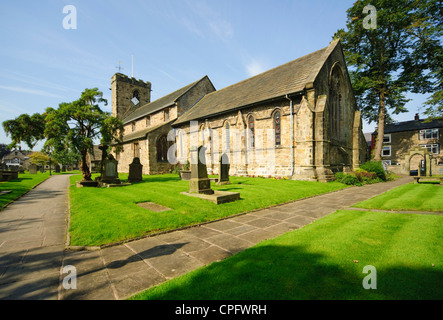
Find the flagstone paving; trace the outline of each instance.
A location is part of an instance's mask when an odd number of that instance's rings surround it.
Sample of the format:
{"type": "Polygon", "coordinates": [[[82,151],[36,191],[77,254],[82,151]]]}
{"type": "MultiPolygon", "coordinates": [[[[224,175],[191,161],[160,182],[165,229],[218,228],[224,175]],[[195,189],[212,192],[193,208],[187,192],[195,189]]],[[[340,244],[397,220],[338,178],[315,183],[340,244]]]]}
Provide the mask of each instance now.
{"type": "Polygon", "coordinates": [[[55,176],[48,180],[0,213],[0,299],[126,299],[134,294],[203,266],[223,259],[248,248],[262,241],[301,227],[340,209],[345,209],[358,202],[373,197],[398,186],[412,181],[411,177],[403,177],[395,181],[346,189],[244,214],[229,218],[109,247],[83,251],[64,250],[64,242],[66,238],[67,200],[69,176],[55,176]],[[63,267],[74,266],[76,271],[76,289],[64,288],[64,280],[73,274],[68,272],[63,273],[63,267]]]}

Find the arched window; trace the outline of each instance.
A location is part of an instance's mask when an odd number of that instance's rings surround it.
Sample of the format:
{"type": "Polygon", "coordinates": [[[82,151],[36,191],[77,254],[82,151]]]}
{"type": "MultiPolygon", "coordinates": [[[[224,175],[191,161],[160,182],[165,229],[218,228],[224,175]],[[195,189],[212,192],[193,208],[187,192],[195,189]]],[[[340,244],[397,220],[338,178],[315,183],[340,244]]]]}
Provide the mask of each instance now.
{"type": "Polygon", "coordinates": [[[157,141],[156,150],[157,148],[157,161],[160,162],[166,162],[167,160],[168,143],[166,135],[162,135],[157,141]]]}
{"type": "Polygon", "coordinates": [[[255,126],[254,119],[252,115],[251,114],[248,118],[248,140],[249,138],[248,146],[251,148],[253,148],[255,144],[254,139],[255,141],[255,126]]]}
{"type": "Polygon", "coordinates": [[[133,92],[133,96],[131,100],[132,101],[134,105],[137,105],[138,104],[140,100],[139,96],[139,92],[138,90],[134,90],[133,92]]]}
{"type": "Polygon", "coordinates": [[[330,96],[329,115],[330,133],[331,137],[340,140],[342,137],[342,132],[341,128],[344,122],[343,116],[344,108],[344,83],[342,79],[341,71],[339,67],[335,67],[331,73],[330,84],[330,96]]]}
{"type": "Polygon", "coordinates": [[[226,122],[225,129],[225,151],[229,152],[230,150],[230,126],[228,122],[226,122]]]}
{"type": "Polygon", "coordinates": [[[280,111],[276,111],[274,114],[274,121],[275,139],[275,144],[276,146],[280,146],[281,144],[281,116],[280,111]]]}

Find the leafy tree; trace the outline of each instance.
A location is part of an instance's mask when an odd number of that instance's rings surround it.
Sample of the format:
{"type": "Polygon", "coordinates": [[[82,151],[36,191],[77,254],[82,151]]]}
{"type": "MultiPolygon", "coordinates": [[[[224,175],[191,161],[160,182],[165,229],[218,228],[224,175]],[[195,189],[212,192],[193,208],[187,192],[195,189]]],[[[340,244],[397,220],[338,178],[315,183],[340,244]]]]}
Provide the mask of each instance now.
{"type": "Polygon", "coordinates": [[[5,132],[7,136],[10,135],[12,142],[8,147],[12,149],[16,148],[21,142],[25,142],[27,146],[31,149],[35,146],[37,142],[44,139],[45,119],[45,115],[36,113],[31,116],[27,114],[23,114],[16,118],[16,119],[4,121],[3,126],[5,132]]]}
{"type": "Polygon", "coordinates": [[[103,99],[103,94],[96,88],[91,89],[85,89],[80,98],[70,103],[61,103],[57,109],[49,108],[46,111],[46,128],[44,132],[47,139],[45,145],[45,149],[50,147],[54,150],[54,154],[61,154],[72,152],[80,155],[82,166],[83,181],[91,180],[91,176],[90,169],[87,164],[87,152],[93,148],[93,140],[100,138],[101,144],[110,144],[114,139],[118,142],[122,140],[123,126],[122,122],[116,118],[109,115],[109,113],[102,111],[98,104],[102,103],[107,104],[106,99],[103,99]]]}
{"type": "MultiPolygon", "coordinates": [[[[49,155],[43,152],[37,151],[35,152],[34,152],[30,155],[29,156],[31,160],[31,163],[33,163],[39,166],[49,165],[49,161],[50,159],[49,155]]],[[[58,162],[53,158],[51,156],[51,166],[53,166],[57,165],[58,162]]]]}
{"type": "Polygon", "coordinates": [[[347,30],[341,29],[336,32],[333,38],[340,38],[343,45],[346,60],[350,70],[350,75],[354,91],[363,116],[370,123],[374,121],[378,121],[378,133],[375,150],[374,159],[380,160],[383,140],[385,123],[392,121],[389,111],[393,114],[398,114],[407,111],[405,104],[409,101],[405,96],[407,92],[422,93],[429,93],[436,89],[436,69],[439,63],[435,53],[441,52],[441,45],[438,32],[439,28],[435,27],[436,21],[441,21],[441,14],[427,21],[427,17],[432,13],[431,7],[437,8],[440,4],[441,11],[441,1],[433,0],[358,0],[347,11],[347,30]],[[373,5],[376,9],[376,29],[369,28],[363,24],[367,18],[368,11],[364,10],[369,5],[373,5]]]}
{"type": "Polygon", "coordinates": [[[0,160],[11,151],[6,144],[2,143],[0,145],[0,160]]]}

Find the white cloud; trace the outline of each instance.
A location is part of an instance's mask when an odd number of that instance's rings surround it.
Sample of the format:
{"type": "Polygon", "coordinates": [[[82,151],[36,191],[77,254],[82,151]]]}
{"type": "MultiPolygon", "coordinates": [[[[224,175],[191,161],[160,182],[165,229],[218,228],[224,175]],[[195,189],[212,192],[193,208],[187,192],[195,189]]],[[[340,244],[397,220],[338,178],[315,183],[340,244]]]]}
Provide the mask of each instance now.
{"type": "Polygon", "coordinates": [[[24,88],[20,87],[6,86],[0,85],[0,89],[21,93],[37,95],[42,96],[59,98],[63,98],[65,97],[41,90],[39,90],[24,88]]]}
{"type": "Polygon", "coordinates": [[[245,66],[247,74],[252,77],[265,71],[268,69],[265,63],[262,62],[255,59],[253,59],[245,66]]]}

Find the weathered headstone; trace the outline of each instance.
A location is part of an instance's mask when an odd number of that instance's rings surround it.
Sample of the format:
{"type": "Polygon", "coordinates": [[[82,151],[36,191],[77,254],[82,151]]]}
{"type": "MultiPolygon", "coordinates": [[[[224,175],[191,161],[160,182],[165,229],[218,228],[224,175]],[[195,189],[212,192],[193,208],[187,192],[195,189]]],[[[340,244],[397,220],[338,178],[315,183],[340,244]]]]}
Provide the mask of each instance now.
{"type": "Polygon", "coordinates": [[[39,167],[35,164],[30,164],[28,168],[30,174],[37,174],[38,168],[39,167]]]}
{"type": "Polygon", "coordinates": [[[189,193],[210,194],[214,194],[214,191],[210,187],[210,180],[208,177],[207,171],[206,164],[201,161],[201,157],[203,159],[206,151],[206,148],[202,146],[196,147],[191,148],[191,173],[190,186],[189,193]],[[202,154],[202,157],[198,156],[202,154]]]}
{"type": "Polygon", "coordinates": [[[134,161],[129,165],[129,170],[128,181],[131,182],[138,182],[143,180],[142,175],[143,166],[140,162],[140,158],[136,157],[132,160],[134,161]]]}
{"type": "Polygon", "coordinates": [[[64,172],[66,172],[67,166],[66,165],[62,165],[61,171],[64,172]]]}
{"type": "Polygon", "coordinates": [[[120,182],[119,178],[118,177],[118,170],[117,172],[118,161],[114,158],[112,154],[109,154],[105,160],[104,159],[103,168],[103,172],[101,177],[101,181],[102,183],[115,184],[119,184],[120,182]]]}
{"type": "Polygon", "coordinates": [[[229,168],[230,170],[229,158],[226,153],[223,153],[220,159],[219,178],[217,182],[218,185],[230,184],[229,177],[229,168]]]}
{"type": "Polygon", "coordinates": [[[60,173],[61,170],[60,165],[57,164],[55,167],[55,171],[56,173],[60,173]]]}

